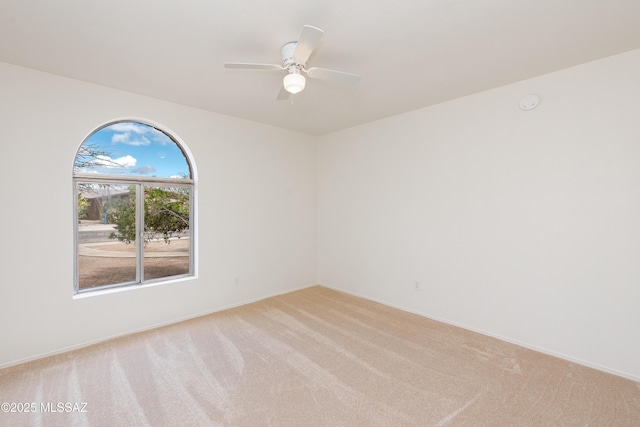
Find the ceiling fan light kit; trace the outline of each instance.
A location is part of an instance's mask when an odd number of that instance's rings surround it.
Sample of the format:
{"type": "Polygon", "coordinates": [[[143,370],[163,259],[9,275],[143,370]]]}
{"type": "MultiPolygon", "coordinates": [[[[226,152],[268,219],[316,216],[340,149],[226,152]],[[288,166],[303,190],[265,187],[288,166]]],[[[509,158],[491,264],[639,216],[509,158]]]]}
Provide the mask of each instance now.
{"type": "Polygon", "coordinates": [[[305,73],[309,78],[328,81],[348,85],[354,85],[360,80],[360,76],[356,75],[322,68],[314,67],[307,69],[307,61],[317,46],[324,32],[317,28],[307,25],[305,25],[298,41],[289,42],[284,45],[281,50],[283,65],[252,63],[225,63],[225,68],[256,69],[284,70],[288,73],[283,79],[283,89],[277,98],[279,100],[286,99],[289,94],[295,94],[304,90],[306,82],[306,77],[301,73],[305,73]]]}
{"type": "Polygon", "coordinates": [[[304,89],[306,81],[305,77],[298,73],[292,73],[285,76],[283,80],[283,84],[286,91],[292,94],[296,94],[300,92],[304,89]]]}

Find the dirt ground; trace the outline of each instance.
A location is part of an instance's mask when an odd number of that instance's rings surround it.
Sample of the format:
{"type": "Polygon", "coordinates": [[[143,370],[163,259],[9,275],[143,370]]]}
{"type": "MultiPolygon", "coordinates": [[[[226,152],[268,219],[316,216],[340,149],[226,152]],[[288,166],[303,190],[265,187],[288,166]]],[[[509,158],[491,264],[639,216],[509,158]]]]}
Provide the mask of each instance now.
{"type": "MultiPolygon", "coordinates": [[[[79,289],[87,289],[99,286],[135,281],[136,270],[135,261],[135,245],[120,244],[97,245],[88,245],[88,247],[105,251],[104,256],[79,256],[79,289]],[[130,252],[133,257],[108,257],[109,252],[130,252]]],[[[144,272],[145,280],[189,273],[189,240],[176,240],[168,244],[161,242],[152,242],[145,247],[145,253],[151,254],[180,252],[188,256],[171,256],[145,257],[144,266],[144,272]]]]}

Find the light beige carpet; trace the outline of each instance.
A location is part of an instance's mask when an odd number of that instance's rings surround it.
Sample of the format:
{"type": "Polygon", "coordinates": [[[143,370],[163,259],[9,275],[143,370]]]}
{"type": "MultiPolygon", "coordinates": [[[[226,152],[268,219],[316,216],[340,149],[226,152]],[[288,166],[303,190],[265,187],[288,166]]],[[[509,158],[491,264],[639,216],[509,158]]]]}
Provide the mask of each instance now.
{"type": "Polygon", "coordinates": [[[0,413],[0,426],[212,426],[564,426],[640,426],[640,384],[598,371],[322,287],[315,287],[14,367],[0,370],[0,402],[33,403],[31,413],[0,413]]]}

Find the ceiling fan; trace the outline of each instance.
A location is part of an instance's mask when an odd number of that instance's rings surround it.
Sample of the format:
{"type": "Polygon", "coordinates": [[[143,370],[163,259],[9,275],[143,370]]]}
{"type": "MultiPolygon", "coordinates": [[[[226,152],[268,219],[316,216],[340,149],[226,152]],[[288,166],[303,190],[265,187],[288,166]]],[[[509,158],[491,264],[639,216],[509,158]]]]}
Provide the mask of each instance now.
{"type": "Polygon", "coordinates": [[[277,97],[278,100],[285,100],[292,94],[300,93],[305,87],[306,81],[303,72],[310,78],[334,82],[347,85],[354,85],[360,80],[360,76],[353,74],[316,67],[307,68],[307,61],[317,46],[324,32],[319,29],[309,25],[304,25],[302,33],[298,41],[289,42],[282,46],[281,50],[283,65],[255,63],[243,63],[225,62],[224,67],[235,69],[264,69],[282,71],[288,71],[283,80],[283,85],[277,97]]]}

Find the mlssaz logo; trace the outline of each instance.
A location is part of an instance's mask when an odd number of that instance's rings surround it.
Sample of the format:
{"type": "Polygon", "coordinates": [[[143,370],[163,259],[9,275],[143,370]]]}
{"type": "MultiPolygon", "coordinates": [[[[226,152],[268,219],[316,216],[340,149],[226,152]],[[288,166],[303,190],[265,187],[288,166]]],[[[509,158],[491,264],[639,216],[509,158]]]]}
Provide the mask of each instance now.
{"type": "Polygon", "coordinates": [[[54,413],[59,412],[64,412],[68,413],[77,412],[84,413],[88,412],[87,409],[87,402],[78,402],[74,403],[68,402],[59,402],[55,403],[51,402],[41,403],[41,412],[50,412],[54,413]]]}

